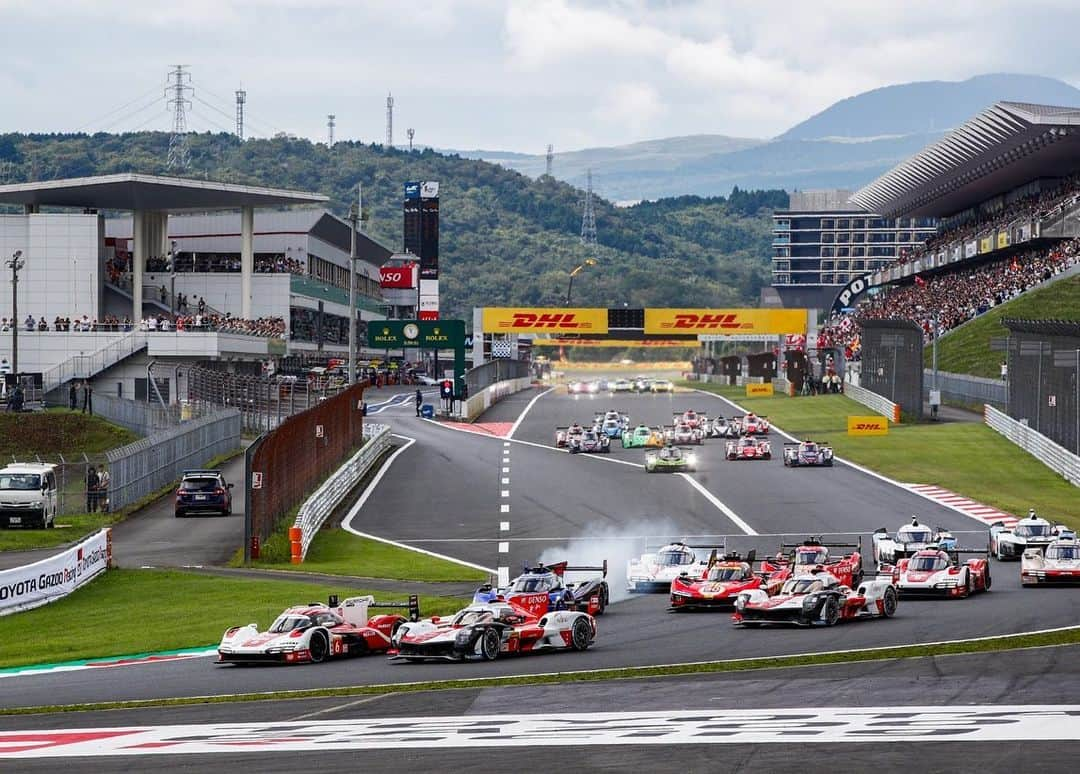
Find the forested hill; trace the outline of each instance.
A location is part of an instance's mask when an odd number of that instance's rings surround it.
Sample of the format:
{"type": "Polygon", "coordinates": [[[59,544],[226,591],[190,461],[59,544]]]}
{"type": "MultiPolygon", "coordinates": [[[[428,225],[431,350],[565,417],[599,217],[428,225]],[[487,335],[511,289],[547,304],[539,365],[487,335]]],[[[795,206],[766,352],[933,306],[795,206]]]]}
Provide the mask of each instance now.
{"type": "MultiPolygon", "coordinates": [[[[241,141],[227,134],[189,135],[192,177],[315,191],[329,195],[333,212],[344,214],[362,182],[367,232],[392,249],[401,249],[401,185],[408,180],[440,181],[441,231],[440,259],[443,311],[446,316],[468,315],[472,307],[497,304],[563,305],[570,271],[587,257],[580,242],[583,192],[546,176],[535,180],[493,164],[425,150],[412,152],[340,141],[332,149],[300,139],[282,137],[241,141]]],[[[574,278],[574,305],[687,306],[723,306],[757,302],[759,288],[768,282],[771,210],[789,203],[785,191],[745,192],[735,189],[729,197],[678,197],[621,209],[602,199],[594,199],[598,239],[597,264],[574,278]]],[[[6,183],[131,172],[164,175],[169,134],[147,132],[117,135],[0,135],[0,180],[6,183]]]]}

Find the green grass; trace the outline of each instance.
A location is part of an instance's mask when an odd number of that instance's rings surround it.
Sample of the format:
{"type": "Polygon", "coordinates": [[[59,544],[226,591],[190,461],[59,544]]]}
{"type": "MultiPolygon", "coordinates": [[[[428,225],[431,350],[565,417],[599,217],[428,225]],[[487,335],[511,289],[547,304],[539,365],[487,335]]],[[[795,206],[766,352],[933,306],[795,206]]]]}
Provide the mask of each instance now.
{"type": "MultiPolygon", "coordinates": [[[[990,310],[978,318],[944,337],[938,341],[938,364],[941,371],[993,378],[1000,377],[1000,364],[1006,353],[989,349],[992,338],[1006,338],[1009,332],[1001,323],[1002,318],[1033,319],[1056,319],[1080,321],[1080,274],[1026,294],[1010,302],[990,310]]],[[[927,346],[924,356],[926,367],[931,367],[932,351],[927,346]]]]}
{"type": "MultiPolygon", "coordinates": [[[[487,574],[466,566],[428,556],[373,540],[358,537],[340,528],[323,528],[316,536],[309,549],[307,557],[302,564],[294,565],[287,561],[253,562],[251,567],[340,575],[437,582],[442,581],[484,582],[487,578],[487,574]]],[[[242,566],[235,559],[232,564],[242,566]]]]}
{"type": "Polygon", "coordinates": [[[874,412],[841,394],[791,398],[784,395],[747,398],[742,388],[698,384],[700,389],[724,395],[750,410],[767,416],[780,428],[797,437],[830,442],[836,454],[901,482],[937,485],[1014,514],[1024,514],[1031,506],[1048,518],[1080,528],[1076,487],[979,421],[974,423],[930,423],[891,425],[887,436],[852,437],[846,434],[847,415],[869,415],[874,412]]]}
{"type": "MultiPolygon", "coordinates": [[[[265,628],[286,606],[324,600],[333,592],[342,597],[373,593],[377,600],[405,601],[408,595],[334,588],[303,582],[225,578],[178,571],[145,570],[111,570],[70,596],[43,607],[0,618],[0,668],[214,645],[229,626],[254,622],[265,628]]],[[[461,608],[468,601],[447,597],[420,597],[421,615],[448,614],[461,608]]]]}
{"type": "Polygon", "coordinates": [[[67,459],[80,459],[83,454],[90,456],[99,454],[137,440],[138,436],[126,429],[97,417],[66,409],[53,409],[46,412],[18,414],[0,413],[0,458],[5,460],[13,456],[23,460],[38,455],[51,461],[58,461],[57,456],[62,454],[67,459]]]}

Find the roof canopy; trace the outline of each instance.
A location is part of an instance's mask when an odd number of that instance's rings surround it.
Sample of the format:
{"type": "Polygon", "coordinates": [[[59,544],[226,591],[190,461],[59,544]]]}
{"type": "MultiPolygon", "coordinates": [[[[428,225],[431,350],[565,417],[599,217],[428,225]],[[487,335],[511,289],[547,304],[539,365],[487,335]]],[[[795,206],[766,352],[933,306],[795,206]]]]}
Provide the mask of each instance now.
{"type": "Polygon", "coordinates": [[[270,207],[294,204],[324,204],[328,198],[319,194],[197,180],[136,174],[113,175],[48,181],[0,186],[0,204],[70,207],[109,210],[139,210],[162,211],[233,209],[244,207],[270,207]]]}
{"type": "Polygon", "coordinates": [[[905,215],[943,217],[965,210],[995,196],[1042,177],[1064,177],[1080,169],[1080,108],[1047,106],[1012,102],[999,102],[968,121],[942,139],[932,144],[855,193],[850,200],[864,209],[889,217],[905,215]]]}

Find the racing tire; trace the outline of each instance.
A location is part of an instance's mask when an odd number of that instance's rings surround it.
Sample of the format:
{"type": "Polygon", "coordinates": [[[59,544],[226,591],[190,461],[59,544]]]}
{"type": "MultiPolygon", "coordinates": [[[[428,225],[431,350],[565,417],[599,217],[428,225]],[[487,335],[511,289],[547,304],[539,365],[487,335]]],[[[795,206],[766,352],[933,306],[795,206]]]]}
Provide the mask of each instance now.
{"type": "Polygon", "coordinates": [[[480,655],[484,661],[493,661],[498,657],[501,641],[500,633],[495,628],[489,628],[484,630],[480,638],[479,649],[480,655]]]}
{"type": "Polygon", "coordinates": [[[967,571],[965,591],[964,597],[966,598],[971,596],[975,593],[976,589],[975,579],[970,569],[967,571]]]}
{"type": "Polygon", "coordinates": [[[595,615],[599,616],[604,613],[609,602],[607,587],[602,587],[599,594],[599,606],[595,615]]]}
{"type": "Polygon", "coordinates": [[[823,466],[828,467],[833,467],[833,461],[834,460],[831,459],[824,461],[823,466]]]}
{"type": "Polygon", "coordinates": [[[989,566],[988,563],[984,571],[984,591],[990,591],[992,584],[992,580],[989,566]]]}
{"type": "Polygon", "coordinates": [[[324,662],[327,657],[329,652],[329,642],[327,634],[321,630],[313,633],[308,648],[311,663],[315,664],[324,662]]]}
{"type": "Polygon", "coordinates": [[[838,600],[833,596],[829,596],[824,603],[822,611],[821,618],[825,626],[832,626],[836,624],[839,619],[840,614],[838,600]]]}
{"type": "Polygon", "coordinates": [[[767,453],[763,455],[763,459],[770,460],[771,458],[771,453],[767,453]]]}
{"type": "Polygon", "coordinates": [[[898,603],[898,598],[897,593],[894,587],[888,587],[884,593],[882,601],[882,617],[887,618],[891,618],[895,613],[898,603]]]}
{"type": "Polygon", "coordinates": [[[583,617],[578,617],[574,622],[571,627],[570,647],[576,651],[584,651],[591,645],[591,628],[587,619],[583,617]]]}

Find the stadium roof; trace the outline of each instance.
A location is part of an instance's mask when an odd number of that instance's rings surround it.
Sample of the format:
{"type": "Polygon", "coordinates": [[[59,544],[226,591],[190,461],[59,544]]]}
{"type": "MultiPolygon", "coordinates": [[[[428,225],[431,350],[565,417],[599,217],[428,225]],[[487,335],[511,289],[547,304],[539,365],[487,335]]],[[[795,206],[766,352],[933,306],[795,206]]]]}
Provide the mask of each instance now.
{"type": "Polygon", "coordinates": [[[1014,102],[998,102],[855,193],[850,201],[865,209],[887,217],[914,216],[944,217],[967,209],[995,196],[1042,177],[1060,178],[1080,170],[1080,108],[1048,106],[1014,102]]]}
{"type": "Polygon", "coordinates": [[[329,200],[320,194],[198,180],[135,174],[112,175],[47,181],[0,186],[0,204],[69,207],[111,210],[142,210],[165,211],[231,209],[246,207],[270,207],[294,204],[324,204],[329,200]]]}

